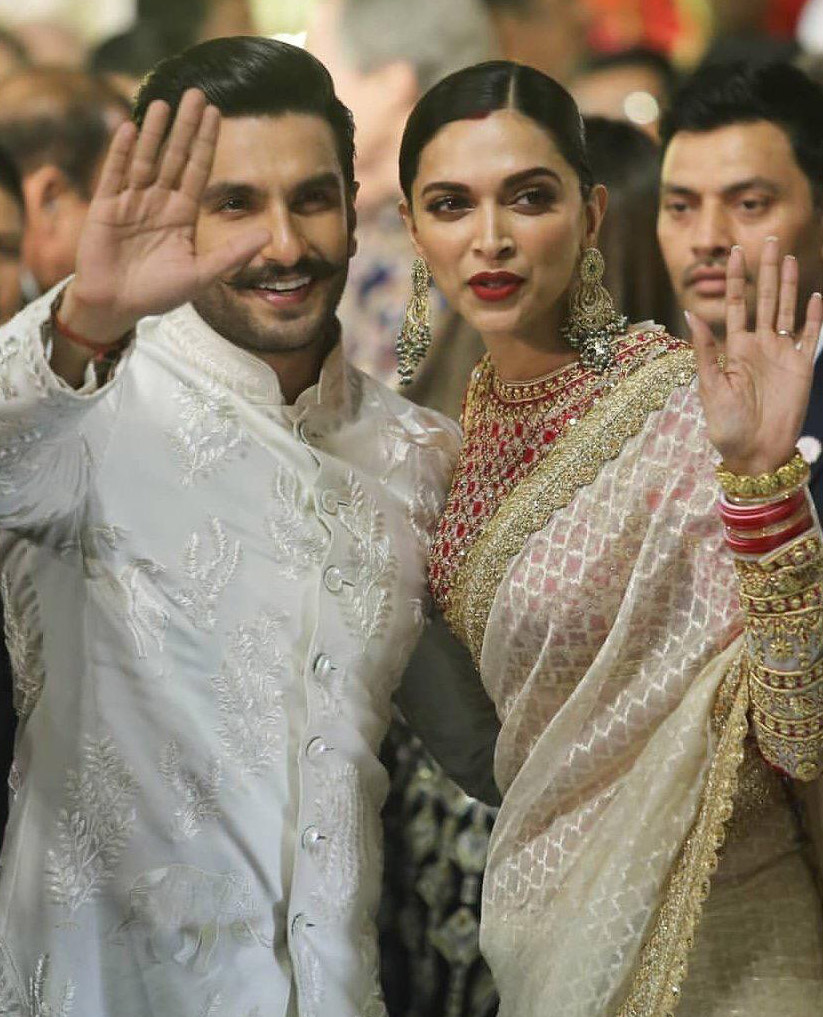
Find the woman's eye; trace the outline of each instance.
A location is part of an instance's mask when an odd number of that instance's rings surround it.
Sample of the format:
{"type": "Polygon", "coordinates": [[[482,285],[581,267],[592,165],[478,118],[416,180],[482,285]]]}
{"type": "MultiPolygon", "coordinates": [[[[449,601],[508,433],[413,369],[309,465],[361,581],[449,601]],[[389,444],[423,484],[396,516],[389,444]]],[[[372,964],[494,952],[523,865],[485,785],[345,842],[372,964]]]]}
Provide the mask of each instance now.
{"type": "Polygon", "coordinates": [[[245,202],[240,197],[228,197],[219,205],[219,211],[224,212],[231,212],[242,211],[245,207],[245,202]]]}
{"type": "Polygon", "coordinates": [[[544,207],[550,204],[554,199],[554,195],[543,188],[534,187],[520,192],[515,196],[514,205],[529,207],[544,207]]]}

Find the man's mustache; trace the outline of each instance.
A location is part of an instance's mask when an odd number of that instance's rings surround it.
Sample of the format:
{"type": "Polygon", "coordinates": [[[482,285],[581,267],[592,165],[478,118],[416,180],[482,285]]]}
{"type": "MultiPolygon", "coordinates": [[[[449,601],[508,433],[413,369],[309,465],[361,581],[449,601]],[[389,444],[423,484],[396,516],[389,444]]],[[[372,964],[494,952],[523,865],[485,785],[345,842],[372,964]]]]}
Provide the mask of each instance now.
{"type": "MultiPolygon", "coordinates": [[[[728,255],[718,258],[704,259],[689,266],[684,272],[682,278],[683,286],[687,287],[693,284],[697,273],[707,269],[714,270],[721,269],[725,274],[728,259],[728,255]]],[[[747,265],[745,276],[745,281],[748,285],[754,282],[754,278],[747,265]]]]}
{"type": "Polygon", "coordinates": [[[247,266],[237,271],[233,276],[226,280],[227,284],[236,289],[250,289],[300,277],[307,276],[314,280],[320,280],[332,277],[342,271],[345,266],[317,257],[300,258],[294,265],[285,266],[274,263],[253,267],[247,266]]]}

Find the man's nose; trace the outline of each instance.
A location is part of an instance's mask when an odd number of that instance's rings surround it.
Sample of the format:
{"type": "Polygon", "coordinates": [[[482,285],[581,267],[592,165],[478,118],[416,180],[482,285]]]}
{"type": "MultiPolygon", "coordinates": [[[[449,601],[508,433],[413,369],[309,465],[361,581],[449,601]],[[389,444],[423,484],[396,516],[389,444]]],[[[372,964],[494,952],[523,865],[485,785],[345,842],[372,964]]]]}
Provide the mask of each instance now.
{"type": "Polygon", "coordinates": [[[723,209],[710,205],[701,209],[696,218],[692,240],[693,253],[701,257],[715,257],[727,255],[735,240],[729,227],[728,219],[723,209]]]}
{"type": "Polygon", "coordinates": [[[260,253],[264,259],[286,266],[295,265],[307,252],[307,247],[305,239],[294,218],[286,208],[274,208],[268,215],[266,224],[270,232],[271,238],[269,242],[260,253]]]}

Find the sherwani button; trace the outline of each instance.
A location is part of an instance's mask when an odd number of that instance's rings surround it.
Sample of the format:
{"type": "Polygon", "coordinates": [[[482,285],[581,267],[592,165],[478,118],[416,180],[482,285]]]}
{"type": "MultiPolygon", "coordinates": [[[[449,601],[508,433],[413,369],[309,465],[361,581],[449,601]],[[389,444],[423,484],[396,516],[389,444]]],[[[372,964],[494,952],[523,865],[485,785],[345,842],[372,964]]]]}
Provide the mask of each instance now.
{"type": "Polygon", "coordinates": [[[321,737],[315,735],[308,743],[306,747],[306,756],[310,759],[317,759],[325,753],[332,750],[326,744],[321,737]]]}
{"type": "Polygon", "coordinates": [[[320,653],[315,659],[313,666],[313,671],[316,678],[321,679],[326,679],[334,668],[331,658],[326,653],[320,653]]]}
{"type": "Polygon", "coordinates": [[[329,566],[324,573],[323,580],[324,584],[329,592],[336,594],[340,592],[344,584],[343,576],[340,569],[336,566],[329,566]]]}
{"type": "Polygon", "coordinates": [[[292,917],[291,928],[292,936],[301,933],[306,930],[305,929],[313,927],[313,923],[309,921],[307,916],[304,912],[299,912],[292,917]]]}
{"type": "Polygon", "coordinates": [[[336,515],[338,510],[339,503],[339,498],[335,491],[328,489],[322,492],[320,499],[321,506],[324,511],[331,515],[336,515]]]}
{"type": "Polygon", "coordinates": [[[315,826],[308,826],[303,832],[301,839],[302,847],[307,851],[316,846],[321,841],[326,839],[315,826]]]}

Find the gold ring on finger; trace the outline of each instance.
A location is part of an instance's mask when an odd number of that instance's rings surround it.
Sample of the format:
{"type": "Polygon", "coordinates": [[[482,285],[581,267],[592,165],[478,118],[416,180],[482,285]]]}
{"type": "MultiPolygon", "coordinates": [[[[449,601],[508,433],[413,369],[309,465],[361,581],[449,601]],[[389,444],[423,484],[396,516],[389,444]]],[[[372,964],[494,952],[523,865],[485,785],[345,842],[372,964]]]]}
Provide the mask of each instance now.
{"type": "Polygon", "coordinates": [[[787,329],[778,329],[776,333],[780,337],[795,340],[795,334],[793,330],[787,329]]]}

